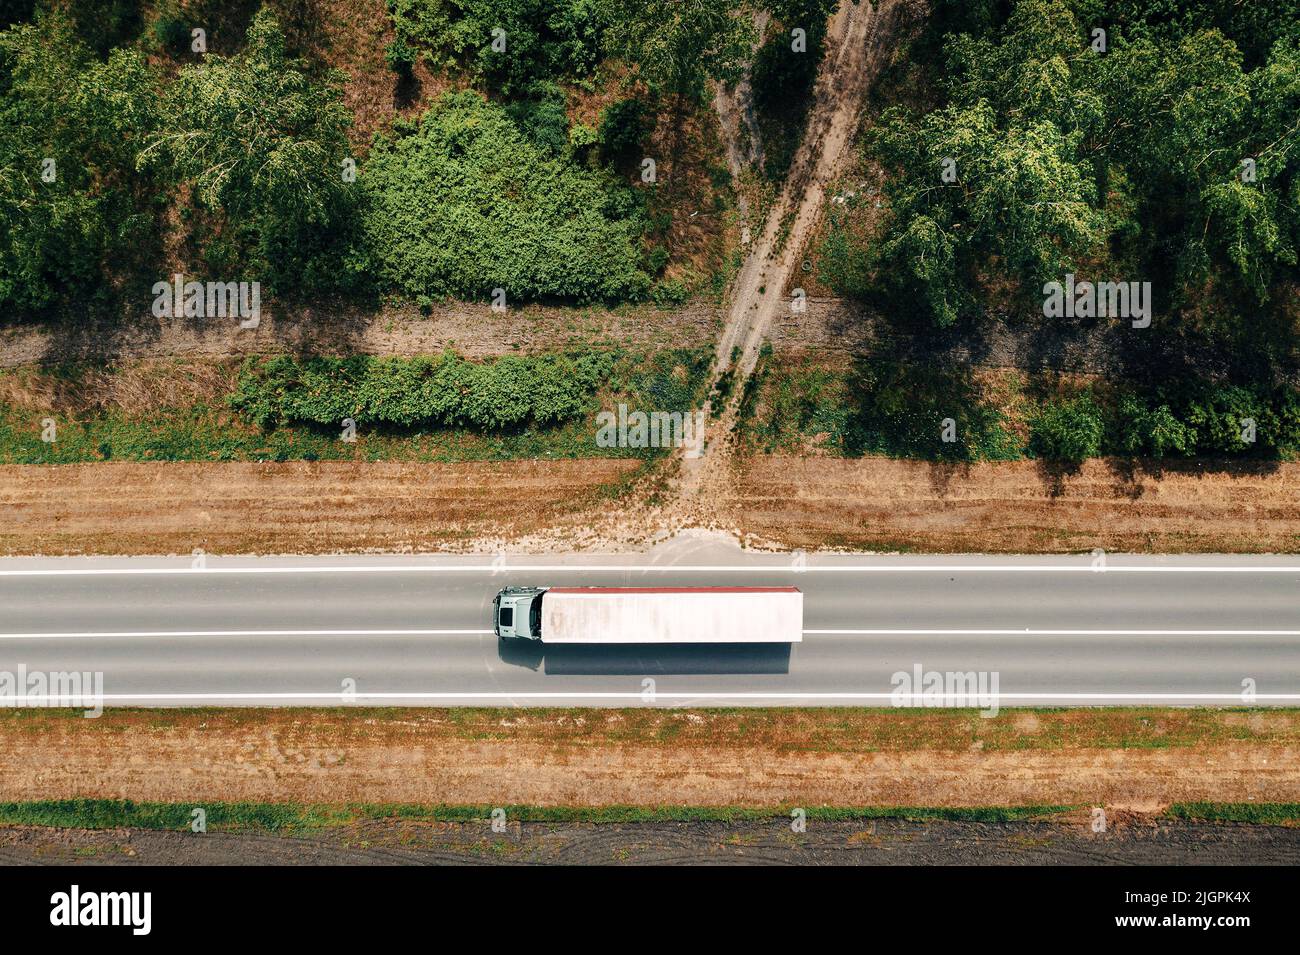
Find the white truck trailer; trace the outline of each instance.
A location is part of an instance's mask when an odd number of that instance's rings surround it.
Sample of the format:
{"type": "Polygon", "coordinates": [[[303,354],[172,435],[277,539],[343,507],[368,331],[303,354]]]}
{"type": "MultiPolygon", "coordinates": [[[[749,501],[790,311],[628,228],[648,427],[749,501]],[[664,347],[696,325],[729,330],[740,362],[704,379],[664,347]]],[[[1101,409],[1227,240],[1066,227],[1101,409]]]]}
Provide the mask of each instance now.
{"type": "Polygon", "coordinates": [[[795,587],[506,587],[494,599],[494,631],[499,637],[535,640],[550,644],[798,643],[802,638],[802,593],[795,587]]]}

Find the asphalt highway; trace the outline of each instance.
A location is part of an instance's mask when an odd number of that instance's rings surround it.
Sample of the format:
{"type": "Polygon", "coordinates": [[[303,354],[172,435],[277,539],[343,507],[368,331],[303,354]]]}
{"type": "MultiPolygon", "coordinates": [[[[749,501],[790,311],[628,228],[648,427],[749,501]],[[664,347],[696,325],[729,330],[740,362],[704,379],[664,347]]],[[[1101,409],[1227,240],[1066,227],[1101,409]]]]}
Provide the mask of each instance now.
{"type": "Polygon", "coordinates": [[[60,559],[0,560],[0,706],[51,703],[32,688],[5,699],[3,674],[100,673],[106,705],[799,705],[963,705],[981,708],[1032,705],[1300,705],[1300,557],[876,557],[749,554],[711,541],[678,542],[645,555],[547,558],[505,555],[419,557],[245,558],[60,559]],[[804,641],[777,646],[551,647],[498,641],[491,633],[491,598],[505,584],[674,586],[795,585],[805,593],[804,641]]]}

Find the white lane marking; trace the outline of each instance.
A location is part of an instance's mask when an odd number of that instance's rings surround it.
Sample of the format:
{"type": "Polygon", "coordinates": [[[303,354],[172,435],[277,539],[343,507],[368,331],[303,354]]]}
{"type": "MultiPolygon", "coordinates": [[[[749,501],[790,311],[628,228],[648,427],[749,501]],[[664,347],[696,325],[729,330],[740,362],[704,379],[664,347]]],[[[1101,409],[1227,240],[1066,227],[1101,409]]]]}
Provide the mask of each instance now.
{"type": "MultiPolygon", "coordinates": [[[[1146,629],[1068,629],[987,628],[983,629],[804,629],[802,635],[909,636],[1014,636],[1018,635],[1049,636],[1300,636],[1300,630],[1282,630],[1146,629]]],[[[0,640],[66,639],[85,638],[128,638],[294,636],[426,636],[493,635],[492,629],[371,629],[271,630],[255,629],[250,630],[132,631],[40,632],[0,633],[0,640]]],[[[699,644],[664,644],[668,646],[682,646],[699,644]]],[[[607,645],[594,640],[590,645],[607,645]]]]}
{"type": "Polygon", "coordinates": [[[1047,629],[1025,628],[1006,629],[988,628],[984,629],[825,629],[803,630],[804,635],[888,635],[911,636],[938,635],[942,636],[987,635],[994,636],[1013,635],[1082,636],[1300,636],[1300,630],[1252,630],[1248,629],[1230,630],[1202,629],[1047,629]]]}
{"type": "Polygon", "coordinates": [[[387,573],[488,573],[498,577],[508,573],[645,573],[830,573],[1088,573],[1100,576],[1119,573],[1229,573],[1300,574],[1300,566],[1251,565],[1157,566],[1111,564],[1102,570],[1086,564],[1022,565],[836,565],[814,566],[770,565],[595,565],[506,564],[502,565],[414,565],[266,567],[231,567],[0,569],[0,577],[183,575],[227,575],[387,573]]]}
{"type": "MultiPolygon", "coordinates": [[[[300,700],[322,700],[346,703],[367,699],[400,700],[505,700],[538,699],[573,700],[599,699],[644,701],[642,692],[564,692],[550,691],[528,692],[362,692],[346,695],[336,691],[320,693],[287,692],[283,693],[159,693],[105,694],[99,698],[106,702],[134,700],[145,701],[300,700]]],[[[867,693],[855,692],[833,693],[765,692],[657,692],[654,700],[794,700],[901,700],[934,706],[935,697],[919,693],[899,696],[889,692],[867,693]]],[[[1156,700],[1229,701],[1248,706],[1241,693],[999,693],[995,696],[999,703],[1011,700],[1055,701],[1060,700],[1156,700]]],[[[48,706],[50,697],[35,696],[6,697],[3,706],[48,706]]],[[[1252,702],[1261,700],[1300,701],[1300,693],[1292,694],[1254,694],[1252,702]]],[[[980,709],[963,697],[954,704],[954,708],[980,709]]]]}
{"type": "Polygon", "coordinates": [[[233,630],[181,631],[121,631],[0,633],[0,640],[40,639],[51,638],[156,638],[179,637],[310,636],[370,636],[477,635],[494,634],[490,629],[367,629],[363,630],[233,630]]]}

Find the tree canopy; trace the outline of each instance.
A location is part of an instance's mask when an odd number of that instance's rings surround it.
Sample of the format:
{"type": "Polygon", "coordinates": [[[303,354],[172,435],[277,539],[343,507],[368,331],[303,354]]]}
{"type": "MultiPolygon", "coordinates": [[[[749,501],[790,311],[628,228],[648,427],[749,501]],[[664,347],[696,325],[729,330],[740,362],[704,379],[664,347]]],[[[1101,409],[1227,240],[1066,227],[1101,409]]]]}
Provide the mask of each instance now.
{"type": "MultiPolygon", "coordinates": [[[[999,3],[975,3],[959,9],[946,0],[937,9],[935,23],[946,25],[942,62],[927,66],[935,76],[929,109],[897,106],[887,111],[865,138],[865,151],[887,169],[885,222],[856,261],[843,233],[827,248],[837,262],[830,275],[845,292],[871,285],[854,270],[870,269],[894,300],[944,325],[988,307],[992,290],[1010,281],[1028,308],[1045,282],[1075,269],[1104,279],[1153,280],[1162,312],[1180,313],[1217,300],[1248,323],[1251,312],[1276,303],[1281,281],[1295,281],[1300,219],[1300,16],[1264,18],[1248,5],[1206,0],[1017,0],[1002,21],[999,3]]],[[[1278,5],[1300,13],[1293,0],[1278,5]]]]}

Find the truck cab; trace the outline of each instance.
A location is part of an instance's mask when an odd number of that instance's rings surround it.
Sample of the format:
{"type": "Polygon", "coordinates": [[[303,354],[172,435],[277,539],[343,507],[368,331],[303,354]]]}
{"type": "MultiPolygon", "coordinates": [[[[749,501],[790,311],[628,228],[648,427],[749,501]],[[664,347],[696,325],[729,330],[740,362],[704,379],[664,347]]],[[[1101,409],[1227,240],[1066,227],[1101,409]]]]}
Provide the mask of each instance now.
{"type": "Polygon", "coordinates": [[[541,640],[541,604],[547,588],[525,587],[505,587],[494,597],[494,632],[500,638],[541,640]]]}

